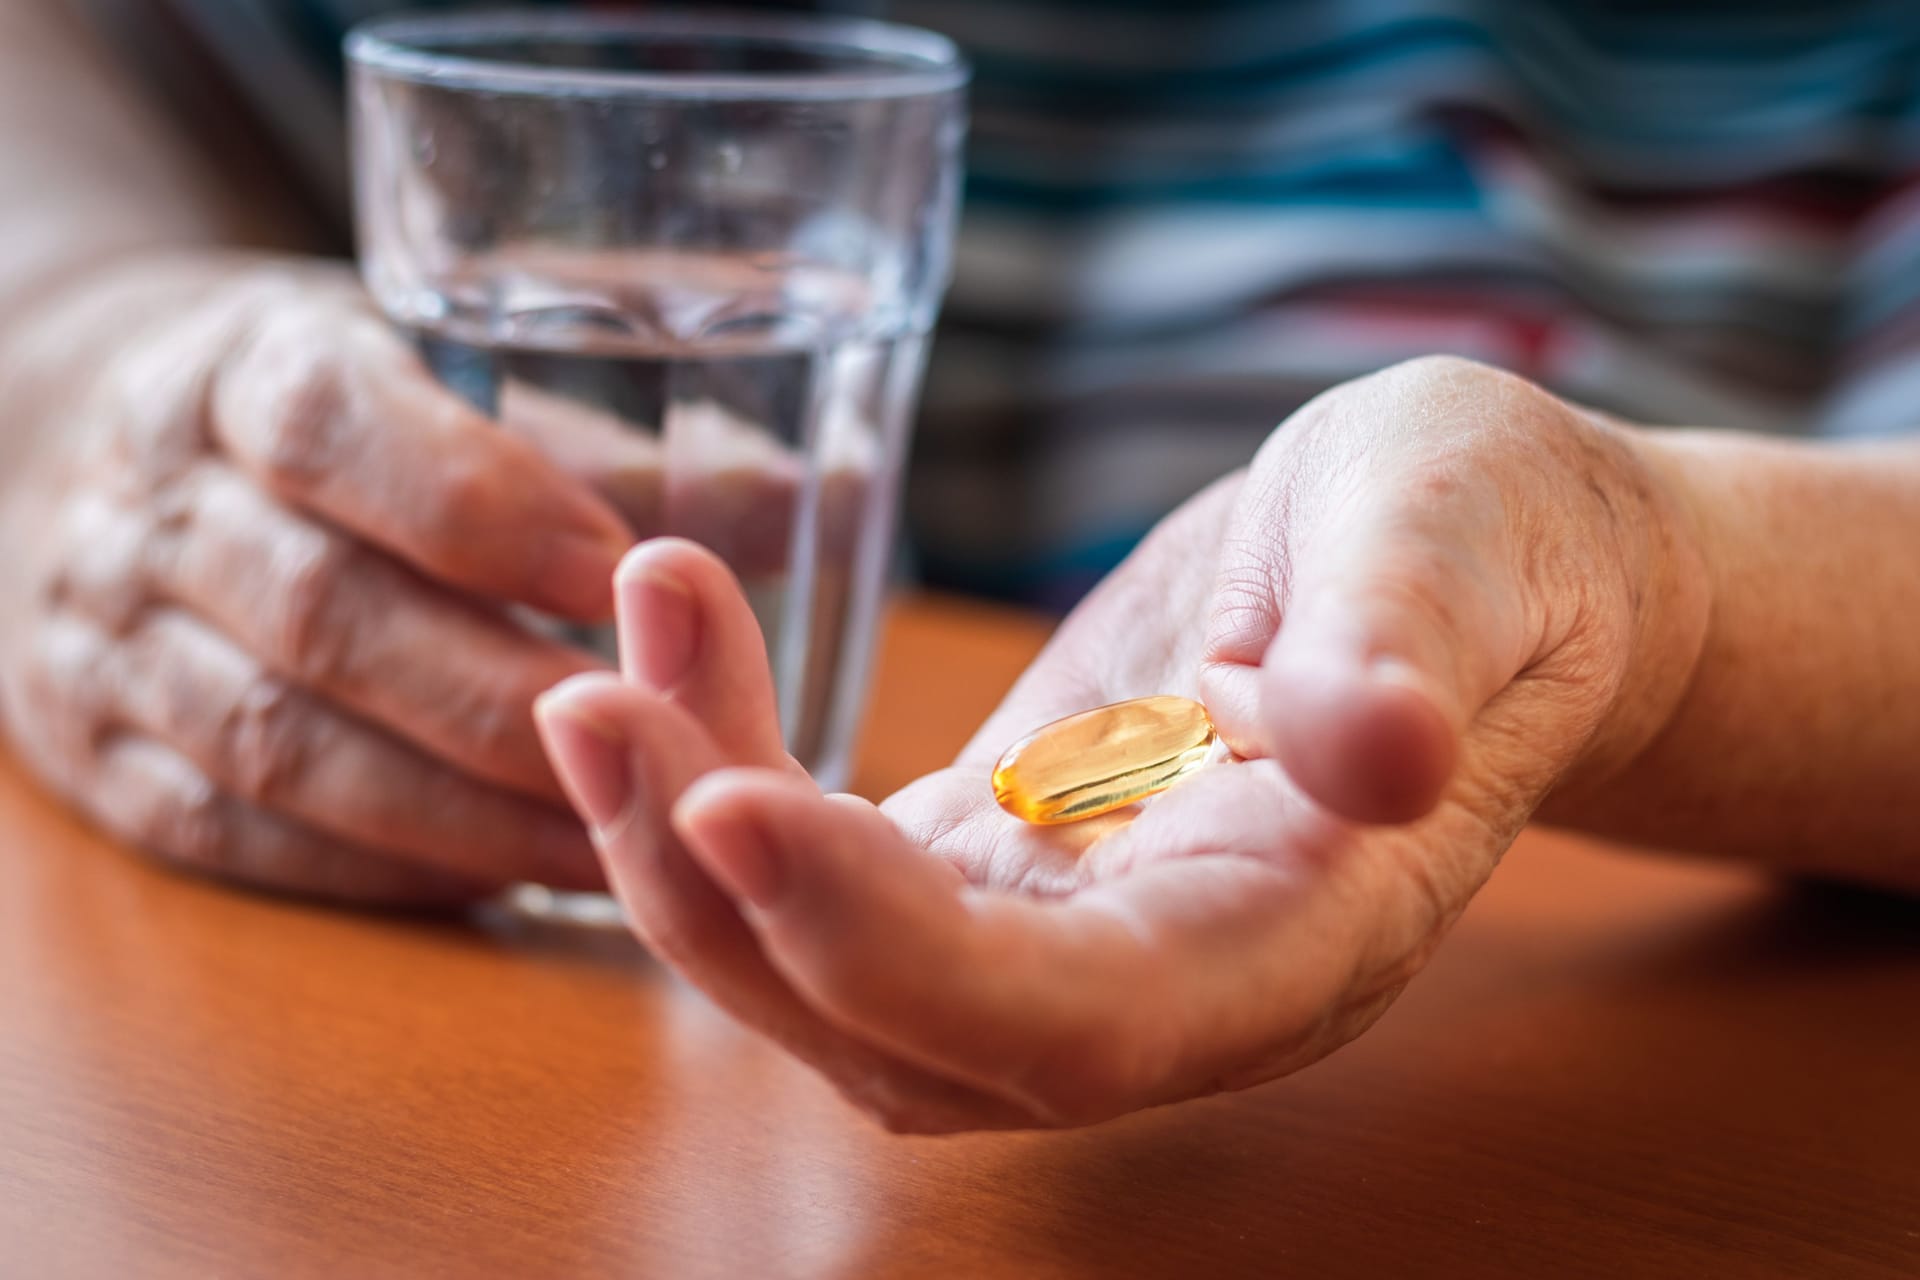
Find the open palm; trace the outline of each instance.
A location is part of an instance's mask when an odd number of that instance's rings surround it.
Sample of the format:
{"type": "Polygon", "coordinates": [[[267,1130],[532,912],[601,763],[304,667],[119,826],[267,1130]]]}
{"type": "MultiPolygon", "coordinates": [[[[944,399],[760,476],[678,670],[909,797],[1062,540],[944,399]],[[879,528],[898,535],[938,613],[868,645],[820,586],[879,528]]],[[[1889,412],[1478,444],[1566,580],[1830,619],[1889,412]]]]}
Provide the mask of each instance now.
{"type": "MultiPolygon", "coordinates": [[[[1143,1106],[1267,1080],[1315,1060],[1368,1026],[1424,961],[1550,785],[1608,729],[1635,620],[1623,604],[1579,632],[1565,628],[1526,552],[1483,516],[1477,492],[1444,493],[1427,461],[1411,467],[1397,435],[1331,452],[1319,434],[1343,435],[1338,403],[1280,432],[1249,474],[1218,483],[1169,519],[1071,616],[955,763],[875,805],[820,791],[783,751],[759,631],[727,568],[694,544],[663,539],[635,550],[619,577],[625,677],[581,676],[543,702],[542,727],[563,779],[595,830],[610,877],[643,941],[727,1008],[810,1063],[889,1127],[920,1130],[1087,1123],[1143,1106]],[[987,778],[999,751],[1038,724],[1094,705],[1159,692],[1205,701],[1235,755],[1133,809],[1069,826],[1030,827],[997,808],[987,778]],[[1315,463],[1328,468],[1303,499],[1302,470],[1315,463]]],[[[1463,426],[1455,449],[1486,448],[1482,434],[1463,426]]],[[[1545,531],[1557,556],[1567,530],[1545,531]]],[[[1621,600],[1634,594],[1620,561],[1621,600]]]]}

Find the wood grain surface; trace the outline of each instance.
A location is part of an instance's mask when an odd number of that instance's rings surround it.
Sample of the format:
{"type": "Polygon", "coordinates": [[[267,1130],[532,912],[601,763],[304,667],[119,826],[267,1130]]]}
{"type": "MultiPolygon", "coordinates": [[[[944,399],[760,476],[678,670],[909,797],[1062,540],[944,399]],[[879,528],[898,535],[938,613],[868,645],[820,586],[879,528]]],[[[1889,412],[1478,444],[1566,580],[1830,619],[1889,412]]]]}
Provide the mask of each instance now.
{"type": "MultiPolygon", "coordinates": [[[[813,1079],[656,968],[624,935],[498,916],[471,925],[355,915],[238,893],[158,870],[94,838],[0,764],[0,1276],[1464,1276],[1913,1277],[1920,1274],[1920,907],[1866,896],[1787,889],[1730,869],[1624,854],[1538,833],[1521,842],[1430,967],[1374,1032],[1287,1082],[1072,1133],[901,1140],[873,1130],[813,1079]]],[[[923,600],[894,613],[865,758],[866,789],[878,792],[946,759],[1043,637],[1035,622],[974,607],[923,600]]]]}

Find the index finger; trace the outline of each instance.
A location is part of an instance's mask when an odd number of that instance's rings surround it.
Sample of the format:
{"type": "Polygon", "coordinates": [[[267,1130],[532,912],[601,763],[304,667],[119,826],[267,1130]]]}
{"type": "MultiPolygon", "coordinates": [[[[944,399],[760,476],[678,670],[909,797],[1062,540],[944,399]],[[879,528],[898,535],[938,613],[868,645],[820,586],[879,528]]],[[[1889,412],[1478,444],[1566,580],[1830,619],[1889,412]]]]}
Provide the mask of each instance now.
{"type": "Polygon", "coordinates": [[[582,481],[568,476],[530,444],[501,429],[434,381],[417,356],[376,316],[351,304],[291,291],[266,300],[209,391],[210,429],[225,450],[277,497],[311,511],[408,561],[424,573],[470,591],[582,619],[601,619],[610,612],[612,571],[632,538],[617,514],[582,481]]]}

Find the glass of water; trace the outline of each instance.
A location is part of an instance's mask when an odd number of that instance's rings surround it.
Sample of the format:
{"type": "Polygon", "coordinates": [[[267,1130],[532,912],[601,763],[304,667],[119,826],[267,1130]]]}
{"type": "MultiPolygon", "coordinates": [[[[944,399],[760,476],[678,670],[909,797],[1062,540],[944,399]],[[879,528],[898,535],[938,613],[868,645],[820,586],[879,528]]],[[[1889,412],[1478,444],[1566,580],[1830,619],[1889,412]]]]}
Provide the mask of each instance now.
{"type": "MultiPolygon", "coordinates": [[[[845,783],[889,561],[902,466],[929,332],[950,271],[967,69],[952,43],[931,33],[869,21],[713,14],[494,14],[386,19],[362,26],[349,37],[357,216],[363,276],[385,313],[409,332],[441,381],[599,486],[640,536],[682,534],[715,549],[740,576],[765,631],[789,750],[829,789],[845,783]]],[[[611,653],[610,635],[581,637],[611,653]]]]}

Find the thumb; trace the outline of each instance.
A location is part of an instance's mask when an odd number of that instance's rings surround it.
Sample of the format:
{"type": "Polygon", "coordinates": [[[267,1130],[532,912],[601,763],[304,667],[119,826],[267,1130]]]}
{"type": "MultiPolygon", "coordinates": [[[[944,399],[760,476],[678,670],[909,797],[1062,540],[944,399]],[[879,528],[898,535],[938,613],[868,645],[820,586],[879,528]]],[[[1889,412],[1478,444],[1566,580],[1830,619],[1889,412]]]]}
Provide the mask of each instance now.
{"type": "Polygon", "coordinates": [[[1353,820],[1382,823],[1411,822],[1434,809],[1455,771],[1465,730],[1479,710],[1525,666],[1531,648],[1523,593],[1510,563],[1498,510],[1384,514],[1378,506],[1334,517],[1294,553],[1289,594],[1277,633],[1265,654],[1259,680],[1259,713],[1265,740],[1290,776],[1319,803],[1353,820]]]}

